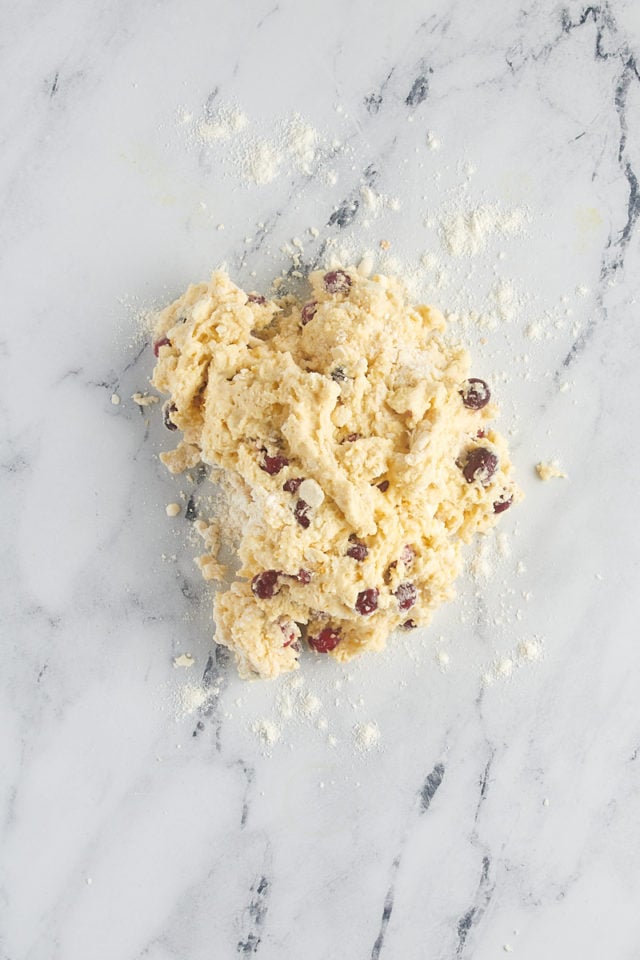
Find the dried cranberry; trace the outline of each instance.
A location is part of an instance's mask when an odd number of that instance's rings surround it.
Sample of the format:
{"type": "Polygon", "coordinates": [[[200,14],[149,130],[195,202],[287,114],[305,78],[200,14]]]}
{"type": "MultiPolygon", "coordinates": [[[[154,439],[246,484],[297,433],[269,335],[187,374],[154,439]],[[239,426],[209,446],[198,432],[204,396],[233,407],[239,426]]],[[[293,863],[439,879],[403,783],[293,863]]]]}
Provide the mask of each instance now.
{"type": "Polygon", "coordinates": [[[301,567],[296,577],[296,580],[301,583],[307,585],[311,580],[311,572],[301,567]]]}
{"type": "Polygon", "coordinates": [[[283,647],[293,646],[295,650],[298,649],[296,642],[298,634],[295,624],[291,621],[279,624],[285,639],[283,643],[283,647]]]}
{"type": "Polygon", "coordinates": [[[399,610],[407,610],[415,604],[417,599],[417,591],[415,585],[410,582],[401,582],[394,592],[394,595],[398,601],[399,610]]]}
{"type": "Polygon", "coordinates": [[[247,296],[247,302],[251,303],[255,303],[260,305],[264,305],[267,302],[265,297],[258,294],[252,293],[247,296]]]}
{"type": "Polygon", "coordinates": [[[471,378],[463,382],[460,392],[464,406],[470,409],[478,410],[484,408],[489,402],[491,395],[490,390],[487,384],[484,380],[477,378],[471,378]]]}
{"type": "Polygon", "coordinates": [[[358,593],[355,607],[357,612],[363,615],[368,615],[372,613],[377,609],[379,592],[376,588],[370,588],[358,593]]]}
{"type": "Polygon", "coordinates": [[[358,540],[356,536],[352,534],[349,538],[350,545],[346,552],[348,556],[358,561],[363,561],[368,555],[368,548],[366,544],[358,540]]]}
{"type": "Polygon", "coordinates": [[[285,457],[280,455],[270,456],[264,452],[263,460],[260,464],[260,468],[271,476],[278,474],[283,468],[289,464],[289,460],[285,457]]]}
{"type": "Polygon", "coordinates": [[[468,455],[462,469],[463,475],[469,484],[477,480],[484,486],[488,486],[498,467],[498,458],[493,452],[485,448],[478,447],[471,450],[468,455]]]}
{"type": "Polygon", "coordinates": [[[412,619],[408,619],[408,620],[401,624],[402,628],[408,630],[417,628],[417,623],[412,619]]]}
{"type": "Polygon", "coordinates": [[[296,504],[294,510],[294,515],[298,523],[305,529],[309,527],[311,521],[309,515],[310,507],[308,503],[301,499],[299,499],[296,504]]]}
{"type": "Polygon", "coordinates": [[[346,436],[346,441],[349,442],[354,442],[361,438],[361,434],[357,433],[350,433],[350,434],[346,436]]]}
{"type": "Polygon", "coordinates": [[[347,379],[347,375],[342,367],[338,366],[332,370],[330,375],[333,380],[337,382],[346,381],[347,379]]]}
{"type": "Polygon", "coordinates": [[[276,589],[279,575],[279,571],[273,570],[267,570],[254,576],[251,582],[251,588],[254,594],[260,599],[271,599],[277,591],[276,589]]]}
{"type": "Polygon", "coordinates": [[[483,429],[479,429],[476,434],[476,437],[479,439],[485,438],[487,434],[485,430],[483,429]]]}
{"type": "Polygon", "coordinates": [[[402,550],[400,556],[400,560],[405,566],[409,566],[415,558],[415,550],[409,545],[405,545],[402,550]]]}
{"type": "Polygon", "coordinates": [[[303,478],[291,478],[283,483],[283,491],[291,493],[296,493],[303,481],[303,478]]]}
{"type": "Polygon", "coordinates": [[[168,337],[163,337],[154,342],[153,347],[153,351],[156,358],[159,356],[159,350],[161,347],[166,345],[171,346],[171,342],[168,337]]]}
{"type": "Polygon", "coordinates": [[[164,406],[163,415],[163,419],[165,427],[170,430],[174,431],[178,429],[177,425],[171,420],[171,414],[178,410],[174,402],[164,406]]]}
{"type": "Polygon", "coordinates": [[[317,301],[310,301],[303,306],[301,313],[301,319],[302,325],[308,324],[313,318],[317,310],[317,301]]]}
{"type": "Polygon", "coordinates": [[[513,502],[513,495],[507,496],[503,494],[501,498],[493,503],[493,509],[495,514],[499,514],[503,512],[509,508],[513,502]]]}
{"type": "Polygon", "coordinates": [[[383,481],[377,485],[378,489],[382,492],[386,492],[389,487],[389,480],[385,480],[383,481]]]}
{"type": "Polygon", "coordinates": [[[347,273],[341,270],[336,270],[325,273],[324,280],[324,284],[326,291],[332,294],[339,293],[346,293],[350,288],[352,283],[351,279],[347,273]]]}
{"type": "Polygon", "coordinates": [[[307,638],[309,645],[318,652],[325,653],[332,651],[339,643],[341,639],[340,633],[336,630],[328,627],[320,631],[317,637],[311,636],[307,638]]]}

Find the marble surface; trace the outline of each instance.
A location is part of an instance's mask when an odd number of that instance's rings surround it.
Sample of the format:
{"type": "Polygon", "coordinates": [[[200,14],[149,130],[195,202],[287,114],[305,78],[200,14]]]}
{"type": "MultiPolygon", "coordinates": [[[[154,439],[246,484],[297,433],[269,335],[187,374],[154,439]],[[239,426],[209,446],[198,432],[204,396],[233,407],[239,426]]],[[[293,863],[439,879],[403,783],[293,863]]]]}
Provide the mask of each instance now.
{"type": "Polygon", "coordinates": [[[640,740],[636,431],[640,177],[640,15],[635,0],[598,4],[419,3],[165,2],[48,3],[3,3],[0,275],[4,316],[0,338],[2,573],[0,952],[2,960],[190,960],[244,956],[314,960],[400,958],[639,958],[640,740]],[[292,261],[282,246],[303,237],[303,268],[331,251],[331,239],[363,251],[387,240],[399,262],[415,264],[432,250],[440,267],[424,266],[417,280],[446,311],[489,302],[496,283],[519,291],[493,330],[467,323],[478,366],[494,379],[527,501],[504,519],[493,577],[465,578],[459,596],[412,645],[405,639],[343,671],[322,659],[308,660],[301,683],[243,684],[212,646],[209,598],[194,566],[188,519],[167,519],[165,504],[192,495],[201,510],[203,488],[168,475],[156,456],[170,445],[156,409],[139,410],[129,396],[146,388],[153,359],[137,318],[225,260],[237,281],[261,289],[292,261]],[[297,112],[318,131],[322,148],[311,174],[291,165],[262,187],[247,181],[232,139],[202,144],[197,124],[235,103],[252,121],[243,136],[263,135],[297,112]],[[523,236],[494,236],[479,256],[453,257],[443,251],[438,218],[454,204],[528,209],[523,236]],[[397,201],[372,215],[358,199],[366,182],[397,201]],[[558,456],[569,478],[540,483],[532,467],[558,456]],[[371,750],[358,749],[355,727],[373,722],[381,739],[371,750]],[[537,643],[544,656],[533,664],[512,657],[523,640],[537,643]],[[495,660],[514,662],[512,677],[493,679],[495,660]],[[188,651],[196,660],[190,669],[173,668],[172,657],[188,651]],[[253,729],[259,724],[280,739],[268,746],[253,729]]]}

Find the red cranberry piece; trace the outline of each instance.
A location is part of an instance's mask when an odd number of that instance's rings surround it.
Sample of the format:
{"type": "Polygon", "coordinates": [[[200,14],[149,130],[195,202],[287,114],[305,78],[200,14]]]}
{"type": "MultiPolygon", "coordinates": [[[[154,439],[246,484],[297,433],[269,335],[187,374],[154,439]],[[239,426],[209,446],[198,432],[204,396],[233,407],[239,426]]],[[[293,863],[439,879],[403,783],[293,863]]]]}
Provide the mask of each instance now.
{"type": "Polygon", "coordinates": [[[489,402],[491,395],[490,390],[487,384],[484,380],[477,378],[470,378],[461,385],[462,389],[459,391],[463,401],[464,406],[470,409],[479,410],[485,407],[489,402]]]}
{"type": "Polygon", "coordinates": [[[298,634],[295,626],[292,621],[279,624],[285,639],[283,643],[283,647],[293,646],[295,650],[298,649],[296,642],[298,634]]]}
{"type": "Polygon", "coordinates": [[[303,481],[303,478],[291,478],[283,483],[283,491],[291,493],[296,493],[303,481]]]}
{"type": "Polygon", "coordinates": [[[507,496],[503,494],[501,498],[493,503],[493,509],[495,514],[499,514],[505,511],[512,505],[513,501],[513,495],[507,496]]]}
{"type": "Polygon", "coordinates": [[[400,560],[405,566],[405,567],[411,564],[415,557],[415,550],[409,545],[405,545],[402,550],[400,556],[400,560]]]}
{"type": "Polygon", "coordinates": [[[302,325],[308,324],[313,318],[317,310],[317,301],[310,301],[303,306],[301,313],[301,319],[302,325]]]}
{"type": "Polygon", "coordinates": [[[264,452],[263,460],[260,464],[260,468],[272,476],[278,474],[283,468],[289,464],[289,460],[285,457],[280,455],[270,456],[264,452]]]}
{"type": "Polygon", "coordinates": [[[301,567],[296,577],[296,580],[301,583],[307,585],[311,580],[311,572],[301,567]]]}
{"type": "Polygon", "coordinates": [[[163,421],[166,428],[172,431],[174,431],[178,429],[177,425],[171,420],[171,414],[178,410],[174,402],[164,406],[163,415],[163,421]]]}
{"type": "Polygon", "coordinates": [[[154,342],[153,347],[153,351],[156,358],[159,356],[159,351],[161,347],[166,345],[171,346],[171,341],[166,336],[161,338],[154,342]]]}
{"type": "Polygon", "coordinates": [[[317,637],[311,636],[307,638],[309,645],[315,650],[320,653],[326,653],[332,651],[339,643],[341,639],[340,633],[336,630],[328,627],[320,631],[317,637]]]}
{"type": "Polygon", "coordinates": [[[410,582],[401,582],[394,592],[394,595],[398,601],[399,610],[408,610],[416,603],[417,597],[417,591],[415,585],[410,582]]]}
{"type": "Polygon", "coordinates": [[[368,548],[366,544],[358,540],[356,536],[352,534],[349,538],[350,545],[346,552],[348,556],[358,561],[363,561],[368,555],[368,548]]]}
{"type": "Polygon", "coordinates": [[[260,599],[271,599],[277,591],[276,589],[279,575],[279,571],[273,570],[267,570],[254,576],[251,582],[251,588],[254,594],[260,599]]]}
{"type": "Polygon", "coordinates": [[[356,611],[362,615],[368,615],[372,613],[377,609],[379,592],[376,588],[370,588],[363,591],[359,592],[356,602],[356,611]]]}
{"type": "Polygon", "coordinates": [[[485,430],[483,429],[479,429],[476,434],[476,437],[479,439],[485,438],[487,434],[485,430]]]}
{"type": "Polygon", "coordinates": [[[341,270],[336,270],[325,273],[324,280],[324,284],[326,291],[332,294],[341,293],[347,293],[352,285],[351,279],[347,273],[341,270]]]}
{"type": "Polygon", "coordinates": [[[309,527],[311,521],[309,516],[310,506],[304,500],[299,499],[296,504],[294,510],[294,515],[298,523],[305,529],[309,527]]]}
{"type": "Polygon", "coordinates": [[[346,441],[349,442],[354,442],[361,438],[361,435],[358,433],[352,433],[348,435],[347,434],[346,441]]]}
{"type": "Polygon", "coordinates": [[[498,457],[491,451],[482,447],[478,447],[471,450],[462,469],[463,474],[468,484],[478,480],[484,487],[488,486],[498,467],[498,457]]]}
{"type": "Polygon", "coordinates": [[[255,303],[263,306],[267,302],[265,297],[258,294],[252,293],[247,296],[247,302],[251,303],[255,303]]]}
{"type": "Polygon", "coordinates": [[[408,630],[417,628],[417,623],[412,619],[408,619],[408,620],[401,624],[402,628],[408,630]]]}
{"type": "Polygon", "coordinates": [[[378,489],[382,492],[386,492],[389,487],[389,480],[385,480],[383,481],[377,485],[378,489]]]}

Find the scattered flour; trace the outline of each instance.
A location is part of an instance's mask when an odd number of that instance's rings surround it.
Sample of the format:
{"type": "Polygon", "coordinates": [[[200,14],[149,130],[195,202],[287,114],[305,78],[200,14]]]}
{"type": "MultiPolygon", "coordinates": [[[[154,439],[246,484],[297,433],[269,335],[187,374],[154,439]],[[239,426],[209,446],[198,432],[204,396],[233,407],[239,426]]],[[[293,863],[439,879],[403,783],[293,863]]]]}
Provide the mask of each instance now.
{"type": "Polygon", "coordinates": [[[186,685],[180,688],[178,708],[177,714],[178,718],[184,717],[192,714],[199,710],[209,698],[210,694],[205,688],[200,685],[186,685]]]}
{"type": "Polygon", "coordinates": [[[252,726],[253,731],[266,746],[271,746],[281,739],[281,729],[272,721],[268,719],[262,719],[254,722],[252,726]]]}
{"type": "Polygon", "coordinates": [[[313,694],[307,693],[301,700],[301,709],[306,717],[310,717],[316,714],[321,709],[322,704],[319,698],[313,694]]]}
{"type": "Polygon", "coordinates": [[[486,248],[488,242],[497,235],[503,237],[521,234],[530,215],[521,207],[510,211],[503,211],[498,205],[483,205],[470,210],[460,210],[453,214],[441,217],[440,224],[442,240],[451,255],[456,257],[475,256],[486,248]]]}
{"type": "Polygon", "coordinates": [[[361,752],[368,752],[380,744],[380,732],[376,722],[369,722],[368,723],[356,725],[354,732],[355,746],[361,752]]]}
{"type": "Polygon", "coordinates": [[[276,151],[273,145],[266,141],[257,141],[248,147],[244,156],[244,168],[247,178],[257,185],[262,185],[272,182],[278,174],[282,159],[276,151]]]}
{"type": "Polygon", "coordinates": [[[475,555],[471,561],[470,568],[472,574],[476,580],[487,580],[494,574],[494,567],[490,555],[490,544],[488,538],[482,538],[479,542],[476,548],[475,555]]]}
{"type": "Polygon", "coordinates": [[[311,174],[314,161],[316,157],[317,144],[319,137],[318,132],[297,114],[289,125],[285,138],[285,149],[299,170],[306,174],[311,174]]]}
{"type": "MultiPolygon", "coordinates": [[[[206,110],[203,116],[194,119],[191,113],[183,110],[178,117],[179,126],[187,128],[187,140],[192,144],[212,150],[222,150],[221,161],[234,176],[240,176],[246,185],[262,186],[273,182],[278,176],[296,171],[307,176],[316,175],[329,158],[346,151],[341,142],[324,139],[313,126],[298,113],[288,119],[270,121],[267,135],[261,135],[260,130],[265,131],[266,121],[254,122],[236,106],[221,105],[213,115],[206,110]]],[[[324,176],[337,183],[337,175],[331,171],[324,176]]],[[[200,207],[206,210],[206,203],[200,207]]]]}
{"type": "Polygon", "coordinates": [[[236,107],[221,107],[210,120],[202,119],[196,123],[195,134],[201,144],[206,145],[221,141],[227,141],[247,127],[249,121],[246,115],[236,107]]]}
{"type": "Polygon", "coordinates": [[[525,640],[521,642],[518,648],[518,652],[521,658],[526,661],[533,662],[539,660],[542,655],[542,646],[539,641],[534,639],[532,640],[525,640]]]}
{"type": "Polygon", "coordinates": [[[513,653],[496,658],[482,675],[482,682],[488,686],[499,680],[509,680],[516,669],[538,661],[542,658],[543,650],[542,641],[536,638],[522,640],[517,646],[513,653]]]}
{"type": "Polygon", "coordinates": [[[450,665],[450,656],[444,651],[439,651],[436,656],[439,667],[442,672],[446,672],[450,665]]]}
{"type": "Polygon", "coordinates": [[[495,536],[497,551],[501,558],[508,558],[511,554],[511,547],[508,534],[504,531],[498,531],[495,536]]]}

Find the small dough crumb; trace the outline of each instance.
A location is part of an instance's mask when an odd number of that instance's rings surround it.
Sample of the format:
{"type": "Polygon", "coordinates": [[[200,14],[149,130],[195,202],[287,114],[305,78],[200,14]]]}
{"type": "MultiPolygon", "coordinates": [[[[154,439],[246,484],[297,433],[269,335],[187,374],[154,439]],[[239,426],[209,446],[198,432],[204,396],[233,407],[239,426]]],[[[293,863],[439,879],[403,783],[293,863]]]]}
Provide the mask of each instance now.
{"type": "Polygon", "coordinates": [[[189,654],[181,654],[173,658],[173,664],[174,668],[189,668],[195,663],[195,659],[189,654]]]}
{"type": "Polygon", "coordinates": [[[536,464],[536,471],[540,479],[544,481],[547,481],[552,478],[567,478],[567,474],[561,468],[557,459],[546,462],[542,461],[536,464]]]}
{"type": "Polygon", "coordinates": [[[181,508],[179,504],[174,502],[167,504],[166,509],[166,513],[168,517],[175,517],[179,515],[181,511],[181,508]]]}
{"type": "Polygon", "coordinates": [[[113,393],[111,396],[111,403],[116,406],[120,404],[121,403],[121,399],[119,395],[117,393],[113,393]]]}
{"type": "Polygon", "coordinates": [[[139,392],[132,394],[131,398],[138,406],[145,407],[159,402],[160,398],[154,395],[143,394],[139,392]]]}

